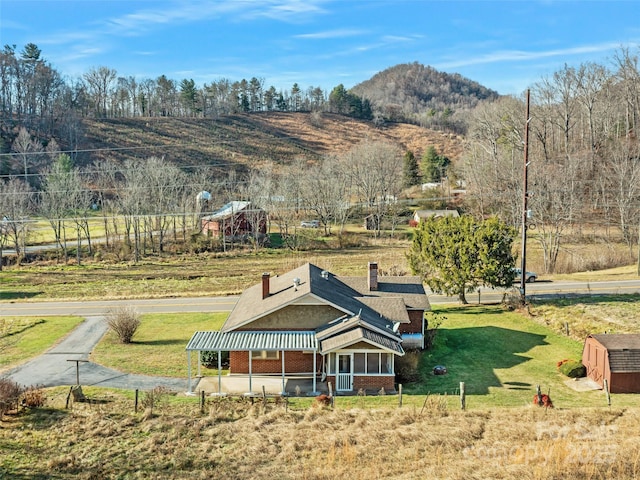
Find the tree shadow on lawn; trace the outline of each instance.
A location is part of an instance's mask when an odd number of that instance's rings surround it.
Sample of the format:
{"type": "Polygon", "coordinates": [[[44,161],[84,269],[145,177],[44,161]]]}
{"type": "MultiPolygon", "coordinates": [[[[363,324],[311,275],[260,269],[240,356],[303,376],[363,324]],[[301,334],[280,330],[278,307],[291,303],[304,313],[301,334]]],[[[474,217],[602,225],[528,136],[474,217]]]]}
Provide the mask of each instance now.
{"type": "Polygon", "coordinates": [[[35,292],[4,292],[0,292],[0,300],[20,300],[32,298],[36,297],[45,293],[41,291],[35,292]]]}
{"type": "Polygon", "coordinates": [[[424,352],[420,367],[423,379],[420,385],[414,385],[417,394],[458,394],[460,382],[464,382],[467,394],[489,394],[489,387],[505,387],[517,390],[530,389],[532,385],[526,382],[526,377],[519,381],[501,383],[495,373],[495,369],[505,369],[519,365],[531,359],[525,353],[537,346],[547,345],[544,335],[492,326],[480,326],[467,328],[439,330],[433,350],[424,352]],[[435,376],[432,372],[435,365],[444,365],[447,369],[447,374],[435,376]]]}

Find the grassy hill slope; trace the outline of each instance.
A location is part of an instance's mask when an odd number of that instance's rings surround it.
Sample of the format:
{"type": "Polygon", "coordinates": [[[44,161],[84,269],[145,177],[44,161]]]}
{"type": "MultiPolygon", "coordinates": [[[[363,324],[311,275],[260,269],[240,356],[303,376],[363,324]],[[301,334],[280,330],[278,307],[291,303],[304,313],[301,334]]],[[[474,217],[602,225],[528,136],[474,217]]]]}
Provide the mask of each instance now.
{"type": "Polygon", "coordinates": [[[85,151],[78,156],[79,164],[87,165],[97,160],[111,158],[120,161],[132,158],[162,157],[185,168],[208,165],[225,170],[232,168],[242,170],[268,162],[286,165],[299,158],[316,162],[322,155],[343,153],[364,139],[388,141],[398,145],[404,150],[410,149],[419,157],[430,145],[454,160],[460,156],[462,149],[462,138],[410,124],[390,124],[379,128],[368,122],[332,114],[270,112],[227,116],[218,119],[158,118],[87,119],[83,121],[84,134],[80,148],[85,151]]]}

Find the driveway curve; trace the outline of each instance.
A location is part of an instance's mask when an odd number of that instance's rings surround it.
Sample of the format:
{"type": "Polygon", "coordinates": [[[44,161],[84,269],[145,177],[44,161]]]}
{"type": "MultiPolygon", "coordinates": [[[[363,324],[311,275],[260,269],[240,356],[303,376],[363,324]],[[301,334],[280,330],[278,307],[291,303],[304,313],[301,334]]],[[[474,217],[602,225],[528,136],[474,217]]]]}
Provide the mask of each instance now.
{"type": "Polygon", "coordinates": [[[46,352],[25,363],[6,372],[3,376],[10,379],[23,386],[41,386],[45,387],[75,385],[79,377],[79,385],[105,387],[136,390],[150,390],[161,385],[173,391],[187,391],[188,383],[187,379],[130,374],[111,369],[89,361],[89,356],[92,350],[106,332],[108,328],[103,316],[89,316],[62,341],[46,352]]]}

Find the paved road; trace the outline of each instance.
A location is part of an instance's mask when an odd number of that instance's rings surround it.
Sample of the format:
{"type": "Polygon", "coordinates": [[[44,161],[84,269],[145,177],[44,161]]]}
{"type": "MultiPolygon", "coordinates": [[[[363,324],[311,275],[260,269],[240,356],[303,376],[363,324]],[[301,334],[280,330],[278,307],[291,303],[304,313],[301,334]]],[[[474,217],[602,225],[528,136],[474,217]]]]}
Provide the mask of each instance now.
{"type": "Polygon", "coordinates": [[[0,303],[0,316],[31,316],[54,315],[67,315],[90,316],[105,315],[109,309],[120,305],[131,305],[140,313],[204,312],[230,311],[237,301],[237,297],[228,297],[168,298],[160,299],[96,301],[63,302],[59,301],[43,302],[22,302],[0,303]]]}
{"type": "Polygon", "coordinates": [[[77,376],[82,386],[96,386],[127,389],[151,390],[157,386],[164,386],[174,391],[187,391],[187,379],[182,379],[128,374],[99,365],[88,361],[91,351],[100,340],[108,328],[102,316],[90,316],[59,344],[43,354],[22,365],[7,371],[6,376],[17,383],[26,386],[42,386],[46,387],[77,384],[77,376]]]}
{"type": "MultiPolygon", "coordinates": [[[[526,285],[526,295],[529,300],[542,299],[560,296],[591,295],[640,293],[640,280],[625,280],[623,281],[593,282],[560,281],[560,282],[540,281],[526,285]]],[[[479,296],[477,292],[466,294],[468,303],[488,303],[501,301],[504,294],[504,289],[481,288],[479,296]]],[[[454,303],[458,301],[457,297],[450,297],[443,295],[437,295],[428,291],[429,299],[432,304],[454,303]]],[[[518,293],[519,285],[514,285],[514,292],[518,293]]]]}

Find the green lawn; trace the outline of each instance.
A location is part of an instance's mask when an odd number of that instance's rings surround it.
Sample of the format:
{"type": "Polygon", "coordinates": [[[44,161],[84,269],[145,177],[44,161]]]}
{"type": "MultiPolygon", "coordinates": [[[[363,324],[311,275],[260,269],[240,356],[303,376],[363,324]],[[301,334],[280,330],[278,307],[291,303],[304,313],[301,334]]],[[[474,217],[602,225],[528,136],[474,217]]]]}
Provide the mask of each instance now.
{"type": "Polygon", "coordinates": [[[23,362],[46,351],[84,320],[80,317],[62,316],[52,316],[50,317],[6,317],[0,318],[0,371],[4,370],[9,367],[23,362]]]}
{"type": "MultiPolygon", "coordinates": [[[[434,311],[446,317],[438,332],[433,349],[423,355],[420,366],[422,381],[418,384],[408,385],[405,392],[415,394],[437,394],[458,397],[460,382],[465,382],[468,406],[521,406],[531,403],[538,384],[543,393],[549,393],[556,407],[583,406],[601,406],[606,404],[606,398],[601,391],[578,392],[564,384],[568,379],[557,371],[557,361],[569,358],[581,360],[582,342],[570,339],[517,312],[511,312],[497,306],[465,306],[434,307],[434,311]],[[435,365],[444,365],[447,369],[447,375],[435,376],[432,372],[435,365]]],[[[636,404],[638,396],[634,395],[617,395],[611,402],[618,406],[636,404]]]]}
{"type": "MultiPolygon", "coordinates": [[[[228,316],[228,312],[213,313],[148,314],[141,316],[141,324],[133,339],[132,344],[121,344],[112,332],[108,332],[92,353],[91,359],[95,362],[124,372],[151,375],[182,377],[187,377],[187,356],[185,348],[194,332],[204,330],[219,330],[228,316]]],[[[192,369],[197,368],[197,355],[192,355],[192,369]]],[[[217,370],[207,370],[208,374],[217,374],[217,370]]]]}

